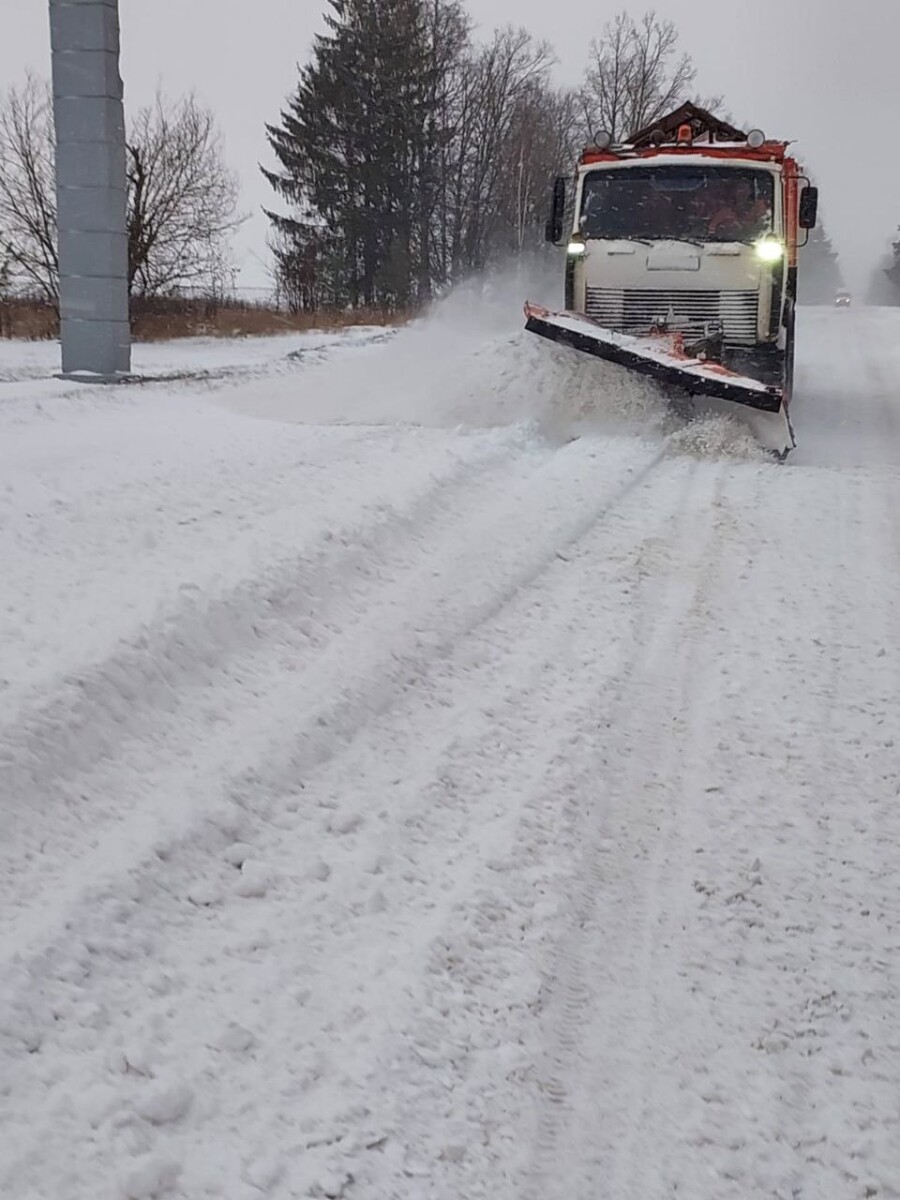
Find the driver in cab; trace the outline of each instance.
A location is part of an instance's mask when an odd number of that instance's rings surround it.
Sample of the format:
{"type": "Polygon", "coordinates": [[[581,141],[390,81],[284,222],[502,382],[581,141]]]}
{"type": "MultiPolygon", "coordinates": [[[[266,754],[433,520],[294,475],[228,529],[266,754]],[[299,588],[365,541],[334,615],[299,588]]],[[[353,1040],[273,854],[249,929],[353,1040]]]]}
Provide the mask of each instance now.
{"type": "Polygon", "coordinates": [[[739,180],[734,188],[730,199],[725,200],[713,213],[710,218],[708,227],[710,239],[717,241],[743,241],[748,240],[765,232],[769,217],[768,205],[763,198],[753,199],[751,185],[745,180],[739,180]]]}

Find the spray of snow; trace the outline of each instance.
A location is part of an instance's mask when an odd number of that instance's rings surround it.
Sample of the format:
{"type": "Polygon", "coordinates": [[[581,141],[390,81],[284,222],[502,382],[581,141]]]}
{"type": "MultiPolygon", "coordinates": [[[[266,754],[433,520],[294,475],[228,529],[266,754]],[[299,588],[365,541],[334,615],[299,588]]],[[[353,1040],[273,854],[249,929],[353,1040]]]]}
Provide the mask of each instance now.
{"type": "MultiPolygon", "coordinates": [[[[555,445],[580,437],[624,434],[657,440],[670,435],[672,451],[694,456],[753,458],[755,444],[740,420],[692,420],[671,410],[666,394],[652,381],[525,333],[522,309],[526,297],[557,304],[560,278],[558,264],[535,261],[467,279],[434,303],[428,313],[400,330],[365,326],[334,333],[291,334],[261,339],[198,339],[134,347],[135,371],[163,382],[168,375],[186,390],[201,389],[218,403],[240,415],[299,425],[407,426],[451,430],[520,427],[555,445]]],[[[57,368],[58,348],[55,344],[6,343],[0,370],[0,382],[19,382],[19,395],[49,396],[47,376],[57,368]]],[[[85,392],[81,389],[75,404],[82,406],[85,392]]],[[[54,410],[59,412],[60,396],[54,394],[54,410]]]]}
{"type": "Polygon", "coordinates": [[[543,341],[523,331],[522,305],[527,294],[546,293],[543,281],[512,271],[467,281],[434,305],[429,314],[401,330],[389,343],[371,342],[354,355],[336,354],[327,361],[317,358],[315,370],[220,394],[222,402],[243,413],[286,422],[417,426],[450,429],[526,425],[553,441],[564,441],[589,431],[637,431],[657,434],[666,419],[666,406],[657,388],[616,368],[543,341]]]}
{"type": "Polygon", "coordinates": [[[749,429],[737,419],[729,416],[704,414],[695,418],[674,429],[669,438],[667,449],[668,453],[685,455],[697,458],[727,458],[748,461],[769,461],[770,456],[758,443],[749,429]]]}
{"type": "Polygon", "coordinates": [[[511,268],[504,272],[471,278],[434,304],[429,313],[390,337],[359,336],[357,354],[334,353],[334,345],[312,345],[292,355],[307,371],[218,394],[222,402],[243,414],[294,423],[408,425],[438,429],[481,429],[521,425],[554,445],[579,437],[624,434],[657,440],[668,436],[671,452],[696,457],[752,458],[765,456],[741,419],[715,415],[678,415],[670,406],[665,392],[650,380],[529,334],[523,328],[522,306],[525,296],[552,297],[555,284],[542,269],[511,268]]]}

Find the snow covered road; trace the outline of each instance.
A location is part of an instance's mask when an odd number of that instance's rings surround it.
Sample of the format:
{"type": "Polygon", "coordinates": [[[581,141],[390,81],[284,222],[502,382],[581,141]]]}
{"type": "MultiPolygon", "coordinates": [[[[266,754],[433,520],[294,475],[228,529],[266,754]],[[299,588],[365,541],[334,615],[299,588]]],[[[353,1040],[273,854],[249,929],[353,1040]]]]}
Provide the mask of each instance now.
{"type": "Polygon", "coordinates": [[[505,310],[462,306],[384,342],[375,336],[152,351],[144,369],[194,373],[181,383],[92,392],[45,378],[39,351],[0,345],[0,812],[0,1195],[17,1200],[116,1200],[341,1196],[351,1200],[632,1200],[900,1196],[900,748],[900,320],[892,312],[805,313],[796,423],[800,448],[784,468],[769,463],[726,421],[675,428],[651,389],[513,330],[505,310]]]}

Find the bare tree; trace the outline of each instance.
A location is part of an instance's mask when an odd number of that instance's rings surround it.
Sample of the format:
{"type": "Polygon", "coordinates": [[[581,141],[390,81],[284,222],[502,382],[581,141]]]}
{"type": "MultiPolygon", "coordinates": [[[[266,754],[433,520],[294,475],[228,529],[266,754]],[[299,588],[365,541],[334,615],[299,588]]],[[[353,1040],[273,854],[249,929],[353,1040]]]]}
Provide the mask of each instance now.
{"type": "Polygon", "coordinates": [[[140,110],[131,125],[128,141],[128,185],[129,283],[132,294],[150,298],[189,282],[215,288],[221,279],[227,238],[244,219],[237,214],[238,180],[225,164],[221,140],[212,112],[200,106],[192,95],[173,102],[159,93],[153,105],[140,110]]]}
{"type": "MultiPolygon", "coordinates": [[[[243,218],[237,215],[238,180],[225,164],[220,137],[212,113],[198,104],[192,95],[174,102],[159,94],[153,105],[139,111],[130,127],[127,148],[128,190],[129,284],[132,295],[151,297],[190,283],[221,291],[227,271],[227,239],[243,218]]],[[[30,75],[21,89],[11,88],[0,100],[0,225],[12,276],[55,305],[58,301],[57,216],[55,186],[55,140],[50,89],[45,82],[30,75]]]]}
{"type": "Polygon", "coordinates": [[[573,132],[576,126],[576,95],[569,91],[552,89],[542,80],[535,80],[517,103],[505,153],[511,173],[500,182],[499,193],[505,227],[510,240],[509,249],[519,254],[542,244],[549,182],[555,175],[570,171],[577,153],[573,132]]]}
{"type": "Polygon", "coordinates": [[[495,253],[514,250],[524,193],[531,190],[534,164],[530,150],[538,141],[534,125],[547,117],[538,97],[548,95],[547,78],[554,60],[551,48],[544,42],[538,42],[525,30],[508,27],[495,31],[492,41],[459,62],[459,82],[453,93],[453,141],[448,147],[446,193],[448,246],[451,275],[482,269],[495,253]]]}
{"type": "Polygon", "coordinates": [[[0,233],[3,241],[0,254],[7,262],[8,273],[53,304],[58,302],[58,277],[52,100],[47,84],[29,74],[23,87],[7,91],[0,100],[0,233]]]}
{"type": "Polygon", "coordinates": [[[10,290],[12,279],[11,260],[0,231],[0,338],[10,336],[11,330],[8,309],[8,301],[10,297],[10,290]]]}
{"type": "Polygon", "coordinates": [[[0,231],[0,301],[6,299],[12,286],[12,259],[8,239],[4,238],[2,231],[0,231]]]}
{"type": "Polygon", "coordinates": [[[623,11],[607,24],[600,38],[591,43],[591,59],[580,95],[583,125],[587,136],[593,140],[601,131],[609,132],[615,141],[621,141],[670,111],[690,97],[697,73],[690,56],[678,53],[678,32],[673,22],[660,19],[654,11],[647,12],[639,22],[623,11]]]}

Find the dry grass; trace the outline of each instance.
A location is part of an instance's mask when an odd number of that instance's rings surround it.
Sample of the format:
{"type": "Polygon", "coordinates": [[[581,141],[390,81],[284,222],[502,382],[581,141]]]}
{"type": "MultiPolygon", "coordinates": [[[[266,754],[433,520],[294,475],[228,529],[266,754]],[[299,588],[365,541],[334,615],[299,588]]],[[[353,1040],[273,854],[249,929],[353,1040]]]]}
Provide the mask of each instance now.
{"type": "Polygon", "coordinates": [[[134,338],[139,341],[164,341],[189,337],[260,337],[318,329],[333,329],[363,325],[391,325],[401,323],[409,317],[405,314],[387,314],[381,311],[359,310],[351,313],[343,312],[310,314],[306,313],[293,314],[258,306],[205,306],[201,304],[182,311],[160,311],[135,314],[133,328],[134,338]]]}
{"type": "Polygon", "coordinates": [[[0,301],[0,338],[12,338],[35,341],[55,338],[58,334],[58,323],[55,311],[49,306],[38,301],[24,300],[0,301]]]}
{"type": "MultiPolygon", "coordinates": [[[[259,337],[318,329],[330,330],[362,325],[400,325],[411,317],[412,313],[386,313],[380,310],[365,310],[291,314],[267,306],[202,300],[167,300],[133,304],[133,335],[136,341],[155,342],[194,337],[232,338],[237,337],[259,337]]],[[[0,303],[0,337],[35,340],[58,337],[58,321],[53,308],[38,301],[19,300],[0,303]]]]}

